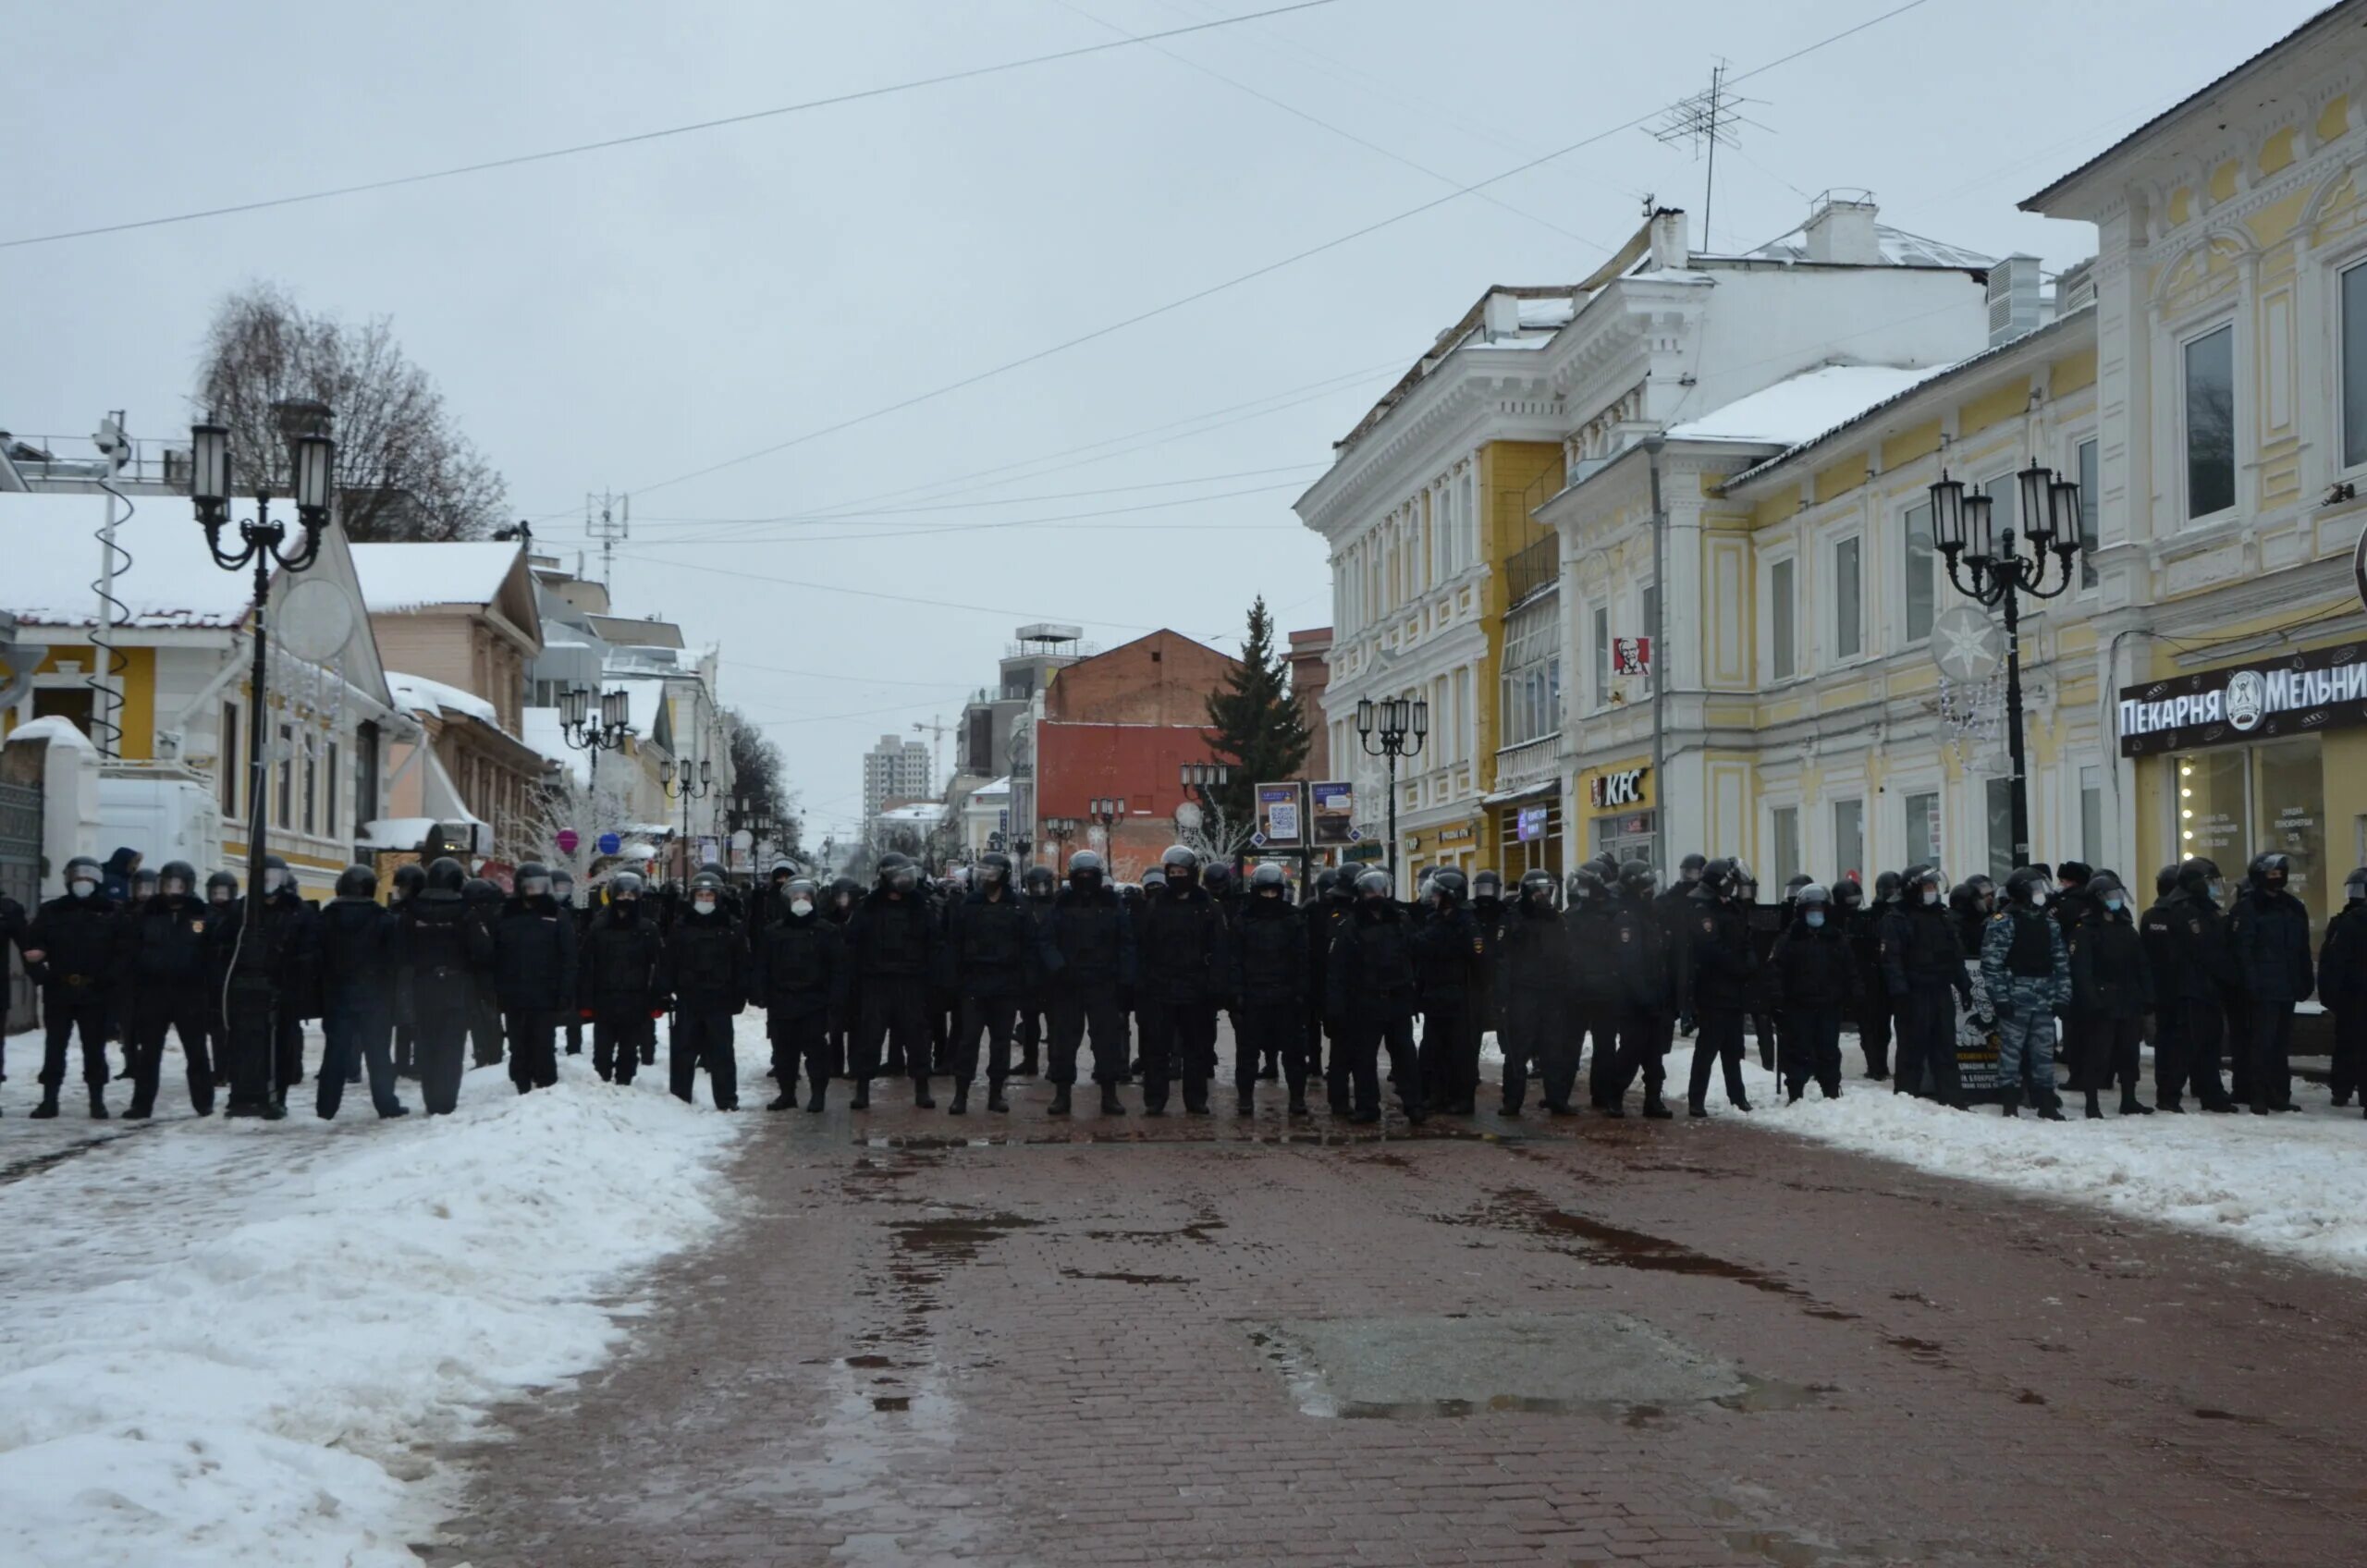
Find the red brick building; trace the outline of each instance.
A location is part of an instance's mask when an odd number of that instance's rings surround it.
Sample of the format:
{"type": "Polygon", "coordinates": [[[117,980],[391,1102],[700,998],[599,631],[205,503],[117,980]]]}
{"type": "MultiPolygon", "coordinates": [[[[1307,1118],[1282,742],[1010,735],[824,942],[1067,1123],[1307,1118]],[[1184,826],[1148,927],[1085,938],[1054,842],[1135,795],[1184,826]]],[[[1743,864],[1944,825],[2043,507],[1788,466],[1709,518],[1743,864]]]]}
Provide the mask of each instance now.
{"type": "Polygon", "coordinates": [[[1125,812],[1107,850],[1112,874],[1118,880],[1135,880],[1177,837],[1174,811],[1188,799],[1178,778],[1182,765],[1212,761],[1206,700],[1223,684],[1236,662],[1220,651],[1164,629],[1057,671],[1045,691],[1043,719],[1036,731],[1036,837],[1045,862],[1064,868],[1065,855],[1042,831],[1043,820],[1067,818],[1081,824],[1065,852],[1096,846],[1090,807],[1095,799],[1122,799],[1125,812]]]}
{"type": "Polygon", "coordinates": [[[1325,780],[1337,777],[1331,771],[1330,735],[1323,702],[1329,676],[1328,657],[1334,639],[1331,627],[1290,631],[1286,657],[1292,670],[1292,687],[1311,741],[1302,775],[1309,780],[1325,780]]]}

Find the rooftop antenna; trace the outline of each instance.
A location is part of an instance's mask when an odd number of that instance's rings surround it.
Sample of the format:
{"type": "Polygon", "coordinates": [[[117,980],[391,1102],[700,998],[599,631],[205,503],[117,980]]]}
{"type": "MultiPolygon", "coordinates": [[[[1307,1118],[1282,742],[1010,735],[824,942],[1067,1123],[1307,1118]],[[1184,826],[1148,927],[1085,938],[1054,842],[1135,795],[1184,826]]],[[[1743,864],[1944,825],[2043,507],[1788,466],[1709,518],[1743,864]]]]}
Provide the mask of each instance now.
{"type": "Polygon", "coordinates": [[[1738,146],[1738,126],[1756,123],[1746,119],[1739,111],[1744,104],[1758,102],[1735,95],[1725,85],[1731,64],[1722,58],[1713,67],[1710,88],[1672,104],[1648,132],[1664,144],[1690,141],[1698,157],[1707,156],[1703,209],[1702,248],[1705,252],[1712,250],[1710,226],[1714,190],[1715,153],[1719,145],[1738,146]]]}
{"type": "Polygon", "coordinates": [[[586,536],[600,543],[603,563],[602,585],[613,591],[613,556],[616,543],[629,538],[630,496],[619,496],[605,492],[596,497],[587,495],[586,536]]]}

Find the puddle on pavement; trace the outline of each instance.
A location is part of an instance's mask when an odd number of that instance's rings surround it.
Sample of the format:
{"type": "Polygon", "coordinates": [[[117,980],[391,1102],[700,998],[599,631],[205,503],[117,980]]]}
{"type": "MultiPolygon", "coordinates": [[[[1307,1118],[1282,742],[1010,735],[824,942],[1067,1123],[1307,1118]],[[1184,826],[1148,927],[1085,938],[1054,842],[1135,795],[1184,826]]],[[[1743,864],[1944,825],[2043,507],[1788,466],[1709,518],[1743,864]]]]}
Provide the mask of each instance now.
{"type": "Polygon", "coordinates": [[[1806,1296],[1799,1287],[1763,1270],[1711,1256],[1674,1241],[1556,1208],[1533,1189],[1515,1187],[1496,1191],[1496,1204],[1480,1209],[1478,1218],[1500,1228],[1527,1231],[1563,1244],[1560,1249],[1600,1266],[1728,1280],[1768,1293],[1797,1297],[1806,1296]]]}
{"type": "Polygon", "coordinates": [[[1815,1406],[1831,1389],[1807,1388],[1756,1377],[1696,1351],[1637,1318],[1616,1314],[1594,1315],[1311,1319],[1245,1324],[1248,1341],[1281,1376],[1301,1413],[1322,1419],[1453,1419],[1485,1414],[1584,1415],[1641,1427],[1677,1408],[1713,1405],[1743,1415],[1815,1406]]]}
{"type": "Polygon", "coordinates": [[[891,1367],[896,1364],[887,1355],[875,1354],[865,1354],[843,1357],[840,1365],[852,1369],[876,1369],[891,1367]]]}
{"type": "Polygon", "coordinates": [[[1122,1271],[1089,1271],[1063,1266],[1059,1270],[1061,1277],[1073,1280],[1114,1282],[1141,1286],[1194,1284],[1197,1282],[1193,1277],[1122,1271]]]}

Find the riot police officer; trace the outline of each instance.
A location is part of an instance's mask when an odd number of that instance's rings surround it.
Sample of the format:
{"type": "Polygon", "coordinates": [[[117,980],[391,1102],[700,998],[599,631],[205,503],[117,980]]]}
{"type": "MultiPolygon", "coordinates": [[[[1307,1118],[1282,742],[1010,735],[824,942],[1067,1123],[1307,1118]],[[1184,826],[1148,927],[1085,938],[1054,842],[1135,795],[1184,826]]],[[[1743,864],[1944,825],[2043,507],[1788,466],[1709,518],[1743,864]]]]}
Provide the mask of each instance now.
{"type": "Polygon", "coordinates": [[[817,909],[816,885],[808,878],[791,877],[769,903],[774,918],[754,933],[751,1001],[766,1009],[779,1095],[766,1106],[768,1110],[784,1110],[796,1105],[799,1070],[803,1062],[809,1083],[806,1111],[823,1111],[831,1071],[828,1040],[830,1019],[844,1009],[849,970],[842,932],[817,909]]]}
{"type": "Polygon", "coordinates": [[[506,899],[497,884],[482,876],[471,876],[463,883],[462,897],[475,929],[471,937],[471,951],[481,956],[472,986],[469,1017],[472,1063],[479,1068],[497,1064],[503,1060],[503,1039],[497,986],[493,969],[496,932],[506,899]]]}
{"type": "Polygon", "coordinates": [[[2053,878],[2043,867],[2023,866],[2010,873],[2005,889],[2006,906],[1991,916],[1982,938],[1981,962],[1989,999],[1996,1017],[2000,1042],[1999,1072],[2004,1083],[2004,1115],[2016,1116],[2025,1092],[2044,1120],[2063,1121],[2054,1074],[2055,1012],[2072,1000],[2068,954],[2061,929],[2045,913],[2053,878]]]}
{"type": "Polygon", "coordinates": [[[1854,1011],[1865,1064],[1864,1077],[1876,1083],[1888,1080],[1893,1016],[1887,990],[1883,979],[1878,925],[1897,895],[1898,874],[1885,871],[1877,876],[1877,900],[1870,906],[1856,877],[1845,876],[1833,884],[1834,915],[1848,940],[1855,969],[1853,980],[1854,1011]]]}
{"type": "Polygon", "coordinates": [[[1623,864],[1619,880],[1621,898],[1613,916],[1612,935],[1615,951],[1614,967],[1619,983],[1618,1052],[1612,1091],[1601,1109],[1611,1117],[1623,1117],[1625,1094],[1640,1073],[1645,1084],[1644,1116],[1663,1121],[1672,1115],[1664,1104],[1665,1058],[1674,1008],[1674,975],[1665,927],[1656,906],[1656,878],[1649,864],[1636,860],[1623,864]]]}
{"type": "Polygon", "coordinates": [[[1561,1051],[1546,1078],[1544,1098],[1550,1111],[1563,1115],[1575,1110],[1571,1098],[1588,1039],[1593,1044],[1588,1073],[1588,1101],[1600,1111],[1611,1103],[1615,1077],[1620,984],[1618,973],[1613,891],[1596,864],[1581,864],[1567,879],[1568,902],[1565,916],[1570,960],[1570,1011],[1561,1037],[1561,1051]]]}
{"type": "Polygon", "coordinates": [[[1055,1091],[1048,1114],[1070,1115],[1078,1048],[1090,1031],[1094,1081],[1099,1085],[1102,1114],[1124,1114],[1116,1090],[1127,1069],[1129,1044],[1122,998],[1137,978],[1134,920],[1115,889],[1106,884],[1101,855],[1085,850],[1070,857],[1066,887],[1057,894],[1048,926],[1052,959],[1045,987],[1049,1003],[1050,1046],[1048,1077],[1055,1091]]]}
{"type": "Polygon", "coordinates": [[[1478,1037],[1471,1009],[1473,979],[1484,946],[1478,923],[1464,902],[1467,883],[1459,869],[1439,868],[1429,882],[1425,904],[1427,914],[1415,937],[1418,1005],[1422,1020],[1421,1040],[1416,1057],[1419,1075],[1407,1093],[1429,1110],[1466,1116],[1474,1113],[1477,1089],[1478,1037]]]}
{"type": "Polygon", "coordinates": [[[2292,862],[2286,854],[2271,851],[2255,857],[2248,870],[2248,893],[2229,924],[2229,937],[2250,1007],[2246,1044],[2250,1067],[2246,1078],[2254,1114],[2299,1110],[2292,1097],[2289,1049],[2295,1004],[2310,999],[2315,990],[2307,908],[2287,890],[2292,862]]]}
{"type": "MultiPolygon", "coordinates": [[[[1021,1052],[1012,1075],[1021,1078],[1037,1077],[1041,1070],[1041,1051],[1047,1036],[1047,998],[1042,974],[1036,975],[1022,1000],[1014,1036],[1021,1052]]],[[[1048,928],[1059,883],[1050,866],[1032,865],[1023,875],[1021,888],[1023,902],[1039,926],[1048,928]]]]}
{"type": "Polygon", "coordinates": [[[2227,963],[2225,925],[2214,893],[2219,868],[2205,857],[2193,857],[2177,865],[2172,888],[2159,897],[2139,923],[2150,973],[2155,978],[2156,1041],[2156,1106],[2161,1110],[2182,1114],[2186,1094],[2190,1090],[2206,1111],[2231,1114],[2237,1108],[2220,1075],[2220,1056],[2224,1029],[2223,1006],[2227,963]]]}
{"type": "Polygon", "coordinates": [[[1199,856],[1185,845],[1174,844],[1162,854],[1163,887],[1146,892],[1138,940],[1137,1014],[1143,1035],[1145,1115],[1163,1114],[1171,1081],[1180,1082],[1185,1111],[1197,1116],[1209,1113],[1208,1088],[1215,1069],[1216,1011],[1225,1002],[1233,975],[1228,930],[1220,911],[1198,882],[1199,856]]]}
{"type": "Polygon", "coordinates": [[[1392,896],[1392,876],[1386,872],[1369,869],[1357,878],[1355,908],[1337,927],[1327,968],[1328,1011],[1344,1023],[1353,1109],[1349,1121],[1362,1125],[1381,1121],[1378,1060],[1380,1050],[1386,1047],[1407,1121],[1418,1124],[1425,1120],[1411,1027],[1417,997],[1410,925],[1404,908],[1392,896]]]}
{"type": "MultiPolygon", "coordinates": [[[[410,1012],[407,994],[389,969],[389,1005],[391,1011],[393,1069],[398,1078],[416,1081],[419,1076],[415,1052],[416,1028],[410,1012]]],[[[393,872],[386,908],[398,917],[398,929],[403,906],[425,888],[425,867],[414,861],[399,864],[393,872]]],[[[235,879],[229,879],[229,896],[235,896],[235,879]]],[[[227,873],[216,873],[217,877],[227,877],[227,873]]]]}
{"type": "Polygon", "coordinates": [[[675,1028],[669,1046],[669,1088],[678,1100],[693,1103],[697,1071],[707,1071],[714,1108],[724,1112],[738,1109],[738,1081],[732,1022],[748,998],[748,949],[743,937],[725,905],[725,879],[717,872],[703,870],[692,878],[684,913],[666,939],[663,985],[674,1010],[675,1028]]]}
{"type": "Polygon", "coordinates": [[[153,1112],[166,1030],[178,1032],[193,1107],[202,1117],[211,1112],[215,1096],[209,1044],[216,1001],[210,980],[206,906],[198,896],[194,868],[185,862],[172,861],[160,869],[157,891],[142,905],[122,916],[118,928],[123,943],[117,992],[128,1007],[124,1036],[134,1089],[127,1119],[145,1119],[153,1112]]]}
{"type": "Polygon", "coordinates": [[[2318,962],[2318,990],[2334,1018],[2335,1029],[2330,1080],[2334,1106],[2346,1107],[2367,1082],[2367,866],[2352,871],[2344,883],[2345,905],[2328,922],[2318,962]]]}
{"type": "Polygon", "coordinates": [[[1042,956],[1045,937],[1040,921],[1012,885],[1009,855],[990,851],[981,858],[966,896],[948,906],[942,960],[961,1008],[952,1054],[953,1097],[948,1114],[966,1113],[970,1088],[977,1074],[980,1035],[987,1036],[987,1109],[996,1113],[1009,1110],[1004,1086],[1010,1073],[1013,1034],[1021,1003],[1044,973],[1058,962],[1042,956]]]}
{"type": "Polygon", "coordinates": [[[661,923],[640,874],[620,870],[607,880],[605,907],[597,909],[583,936],[579,962],[578,1012],[593,1023],[593,1065],[600,1079],[628,1085],[635,1080],[644,1044],[655,1045],[655,1020],[665,1012],[664,937],[661,923]]]}
{"type": "Polygon", "coordinates": [[[494,928],[494,992],[502,1011],[509,1045],[509,1075],[520,1095],[557,1084],[556,1033],[564,1014],[572,1015],[578,990],[576,932],[572,914],[558,904],[547,868],[531,861],[517,868],[514,895],[504,904],[494,928]]]}
{"type": "Polygon", "coordinates": [[[1780,1058],[1788,1099],[1795,1103],[1802,1098],[1811,1077],[1828,1100],[1841,1096],[1839,1029],[1852,1000],[1858,970],[1847,933],[1834,917],[1834,895],[1820,884],[1807,883],[1794,890],[1792,921],[1771,951],[1769,991],[1778,1013],[1779,1038],[1785,1053],[1780,1058]]]}
{"type": "Polygon", "coordinates": [[[1559,1036],[1567,1009],[1571,973],[1566,929],[1555,900],[1555,881],[1551,872],[1539,868],[1527,871],[1519,882],[1518,898],[1505,918],[1499,956],[1503,1004],[1502,1113],[1509,1117],[1520,1114],[1531,1069],[1545,1070],[1560,1051],[1559,1036]]]}
{"type": "Polygon", "coordinates": [[[1287,877],[1281,864],[1259,864],[1249,877],[1249,894],[1233,925],[1231,947],[1236,972],[1230,989],[1235,999],[1235,1047],[1234,1078],[1239,1113],[1246,1117],[1255,1113],[1255,1086],[1265,1060],[1279,1057],[1290,1090],[1289,1112],[1294,1116],[1306,1114],[1306,990],[1309,977],[1306,915],[1287,898],[1287,877]]]}
{"type": "Polygon", "coordinates": [[[333,900],[320,916],[320,979],[325,1051],[316,1088],[315,1109],[323,1121],[337,1116],[351,1068],[365,1068],[373,1107],[381,1120],[409,1114],[397,1096],[389,1048],[398,915],[375,900],[376,876],[371,866],[356,864],[340,872],[333,900]]]}
{"type": "Polygon", "coordinates": [[[448,1114],[455,1109],[464,1065],[465,1038],[474,1006],[473,989],[477,974],[491,962],[490,936],[472,912],[465,898],[466,871],[458,860],[441,856],[426,868],[421,891],[397,906],[396,959],[399,1008],[411,1019],[415,1034],[415,1060],[426,1115],[448,1114]]]}
{"type": "Polygon", "coordinates": [[[2116,1080],[2121,1088],[2120,1114],[2151,1114],[2154,1109],[2140,1102],[2136,1091],[2140,1069],[2140,1036],[2145,1013],[2154,1005],[2153,986],[2142,938],[2134,922],[2127,889],[2111,871],[2098,871],[2081,880],[2089,903],[2086,917],[2066,930],[2072,983],[2071,1017],[2077,1028],[2067,1036],[2086,1057],[2076,1082],[2084,1092],[2087,1118],[2101,1118],[2100,1091],[2116,1080]]]}
{"type": "Polygon", "coordinates": [[[1688,1083],[1688,1112],[1695,1117],[1707,1116],[1706,1096],[1713,1065],[1722,1066],[1728,1100],[1736,1109],[1750,1109],[1740,1070],[1745,1013],[1759,995],[1757,950],[1745,907],[1756,879],[1741,861],[1722,858],[1709,862],[1686,900],[1687,928],[1677,949],[1679,1005],[1698,1028],[1688,1083]]]}
{"type": "MultiPolygon", "coordinates": [[[[582,953],[584,936],[589,926],[593,912],[577,906],[575,900],[576,887],[572,874],[561,867],[551,869],[551,893],[564,918],[572,925],[578,953],[582,953]]],[[[562,1009],[566,1055],[572,1056],[582,1053],[582,1018],[571,995],[562,1009]]]]}
{"type": "Polygon", "coordinates": [[[1956,1105],[1961,1095],[1956,1056],[1956,1002],[1971,1006],[1971,989],[1958,937],[1942,900],[1945,879],[1938,867],[1917,865],[1902,875],[1899,904],[1885,917],[1880,928],[1884,984],[1900,1022],[1894,1091],[1956,1105]]]}
{"type": "Polygon", "coordinates": [[[937,923],[919,884],[919,872],[908,856],[893,851],[879,858],[877,886],[860,901],[846,929],[852,964],[853,1048],[851,1071],[856,1082],[852,1109],[868,1109],[871,1080],[882,1073],[881,1043],[890,1041],[910,1072],[915,1107],[935,1109],[928,1083],[931,1047],[927,1011],[929,985],[938,937],[937,923]]]}

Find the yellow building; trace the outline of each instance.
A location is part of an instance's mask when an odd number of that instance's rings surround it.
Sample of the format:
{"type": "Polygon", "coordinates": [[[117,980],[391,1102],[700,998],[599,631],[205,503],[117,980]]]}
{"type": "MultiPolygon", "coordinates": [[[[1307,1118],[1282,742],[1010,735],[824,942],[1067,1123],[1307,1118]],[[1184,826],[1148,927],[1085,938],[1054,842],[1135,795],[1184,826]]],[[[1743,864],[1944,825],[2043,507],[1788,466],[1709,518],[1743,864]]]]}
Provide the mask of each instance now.
{"type": "Polygon", "coordinates": [[[2275,850],[2293,857],[2295,889],[2321,918],[2338,904],[2343,876],[2367,859],[2367,652],[2353,558],[2367,509],[2367,2],[2336,5],[2024,202],[2029,211],[2097,224],[2097,398],[2104,413],[2100,468],[2101,595],[2091,625],[2100,703],[2116,742],[2117,851],[2140,873],[2191,853],[2207,854],[2234,876],[2253,855],[2275,850]]]}

